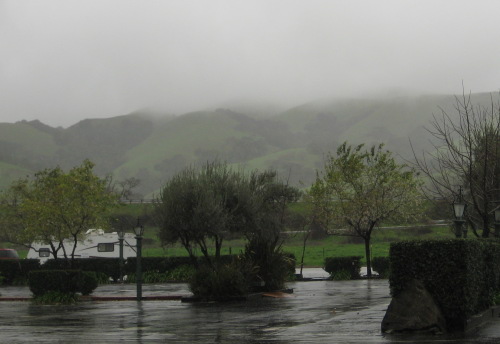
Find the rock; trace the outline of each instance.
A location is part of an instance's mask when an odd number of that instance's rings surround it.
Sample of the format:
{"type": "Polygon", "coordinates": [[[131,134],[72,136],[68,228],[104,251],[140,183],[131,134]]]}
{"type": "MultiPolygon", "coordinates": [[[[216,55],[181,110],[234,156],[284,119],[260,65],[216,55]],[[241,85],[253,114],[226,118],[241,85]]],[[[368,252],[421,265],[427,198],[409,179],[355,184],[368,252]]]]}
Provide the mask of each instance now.
{"type": "Polygon", "coordinates": [[[393,298],[387,310],[382,323],[382,332],[386,333],[399,332],[419,332],[442,333],[446,331],[446,321],[440,309],[434,300],[432,296],[426,289],[423,283],[419,280],[411,280],[400,294],[393,298]]]}

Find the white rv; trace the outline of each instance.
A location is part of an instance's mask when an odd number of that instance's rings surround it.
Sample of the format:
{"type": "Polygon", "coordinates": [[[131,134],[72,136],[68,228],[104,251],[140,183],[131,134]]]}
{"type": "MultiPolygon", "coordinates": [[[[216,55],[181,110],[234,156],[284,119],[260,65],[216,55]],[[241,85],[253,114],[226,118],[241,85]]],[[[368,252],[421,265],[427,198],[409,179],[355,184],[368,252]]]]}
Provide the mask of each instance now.
{"type": "MultiPolygon", "coordinates": [[[[91,229],[86,232],[84,240],[78,242],[75,252],[74,258],[119,258],[119,240],[117,232],[106,233],[101,229],[91,229]]],[[[41,264],[45,263],[49,259],[54,259],[50,245],[35,242],[27,253],[27,259],[39,259],[41,264]]],[[[129,233],[125,233],[123,244],[123,258],[135,257],[136,253],[135,249],[136,241],[134,234],[129,233]]],[[[64,244],[67,256],[70,257],[73,247],[74,241],[65,239],[64,244]]],[[[64,258],[64,254],[62,248],[58,252],[58,258],[64,258]]]]}

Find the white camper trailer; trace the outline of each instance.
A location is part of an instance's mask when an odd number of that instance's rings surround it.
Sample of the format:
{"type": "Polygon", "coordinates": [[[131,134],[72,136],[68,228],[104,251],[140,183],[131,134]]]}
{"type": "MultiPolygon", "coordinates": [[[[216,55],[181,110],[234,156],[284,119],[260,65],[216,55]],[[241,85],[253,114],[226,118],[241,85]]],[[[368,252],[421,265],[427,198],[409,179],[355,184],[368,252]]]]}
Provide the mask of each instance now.
{"type": "MultiPolygon", "coordinates": [[[[119,258],[119,240],[117,232],[106,233],[101,229],[89,229],[85,235],[84,240],[78,242],[75,252],[74,258],[119,258]]],[[[35,242],[27,253],[27,259],[39,259],[41,264],[45,263],[49,259],[54,259],[50,245],[35,242]]],[[[134,234],[129,233],[125,233],[123,244],[123,259],[136,256],[135,246],[136,242],[134,234]]],[[[73,247],[74,241],[65,239],[64,244],[67,256],[70,257],[73,247]]],[[[58,258],[64,258],[64,254],[62,248],[58,252],[58,258]]]]}

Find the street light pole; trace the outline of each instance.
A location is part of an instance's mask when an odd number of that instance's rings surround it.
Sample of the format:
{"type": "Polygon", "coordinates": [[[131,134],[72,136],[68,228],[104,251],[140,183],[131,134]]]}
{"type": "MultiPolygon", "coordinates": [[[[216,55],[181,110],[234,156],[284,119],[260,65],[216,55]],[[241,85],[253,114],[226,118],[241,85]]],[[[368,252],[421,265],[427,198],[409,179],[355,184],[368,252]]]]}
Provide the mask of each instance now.
{"type": "Polygon", "coordinates": [[[123,255],[123,248],[124,238],[125,232],[124,234],[123,228],[120,228],[118,232],[119,244],[119,261],[120,279],[120,283],[123,283],[123,272],[124,268],[123,255]]]}
{"type": "Polygon", "coordinates": [[[142,268],[141,264],[142,250],[142,240],[144,232],[144,227],[141,222],[139,217],[138,219],[136,227],[134,227],[135,236],[136,240],[136,274],[137,296],[137,301],[142,301],[142,268]]]}

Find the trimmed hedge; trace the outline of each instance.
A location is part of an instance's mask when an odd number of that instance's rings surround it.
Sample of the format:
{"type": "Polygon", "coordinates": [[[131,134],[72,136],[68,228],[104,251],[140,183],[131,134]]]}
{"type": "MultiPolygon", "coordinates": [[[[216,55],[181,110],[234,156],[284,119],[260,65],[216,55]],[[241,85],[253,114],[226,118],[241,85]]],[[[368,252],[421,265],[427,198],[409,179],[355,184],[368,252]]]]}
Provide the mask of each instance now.
{"type": "Polygon", "coordinates": [[[371,261],[372,267],[372,269],[378,273],[380,278],[388,278],[390,273],[390,262],[389,257],[373,257],[371,261]]]}
{"type": "Polygon", "coordinates": [[[85,271],[92,271],[98,273],[102,273],[114,281],[118,280],[120,276],[119,258],[77,258],[72,261],[63,259],[51,259],[47,260],[43,267],[44,270],[54,270],[75,269],[85,271]]]}
{"type": "Polygon", "coordinates": [[[0,274],[3,278],[3,281],[0,281],[0,284],[6,284],[10,285],[18,283],[17,282],[26,280],[29,272],[33,270],[39,270],[40,266],[39,260],[35,259],[18,259],[14,260],[0,260],[0,274]]]}
{"type": "Polygon", "coordinates": [[[57,292],[65,294],[73,294],[79,292],[83,295],[89,295],[97,286],[97,282],[96,278],[92,272],[83,272],[79,270],[39,270],[37,271],[31,271],[28,275],[28,286],[35,297],[41,296],[51,292],[57,292]]]}
{"type": "MultiPolygon", "coordinates": [[[[141,266],[143,272],[156,272],[163,273],[167,272],[172,271],[177,268],[184,265],[193,266],[191,259],[188,257],[141,257],[141,266]]],[[[126,259],[125,268],[124,274],[131,274],[136,272],[136,257],[130,257],[126,259]]],[[[201,257],[197,260],[201,261],[201,257]]]]}
{"type": "Polygon", "coordinates": [[[325,258],[325,263],[324,270],[330,274],[333,279],[359,279],[360,277],[361,264],[360,262],[362,258],[361,256],[350,256],[348,257],[329,257],[325,258]]]}
{"type": "Polygon", "coordinates": [[[392,296],[397,296],[404,288],[407,282],[413,279],[417,279],[422,281],[441,309],[447,322],[448,330],[452,331],[459,330],[463,331],[466,327],[467,319],[491,306],[496,292],[500,290],[500,245],[499,241],[483,240],[455,240],[423,241],[407,241],[390,244],[390,258],[391,272],[389,281],[392,296]]]}

